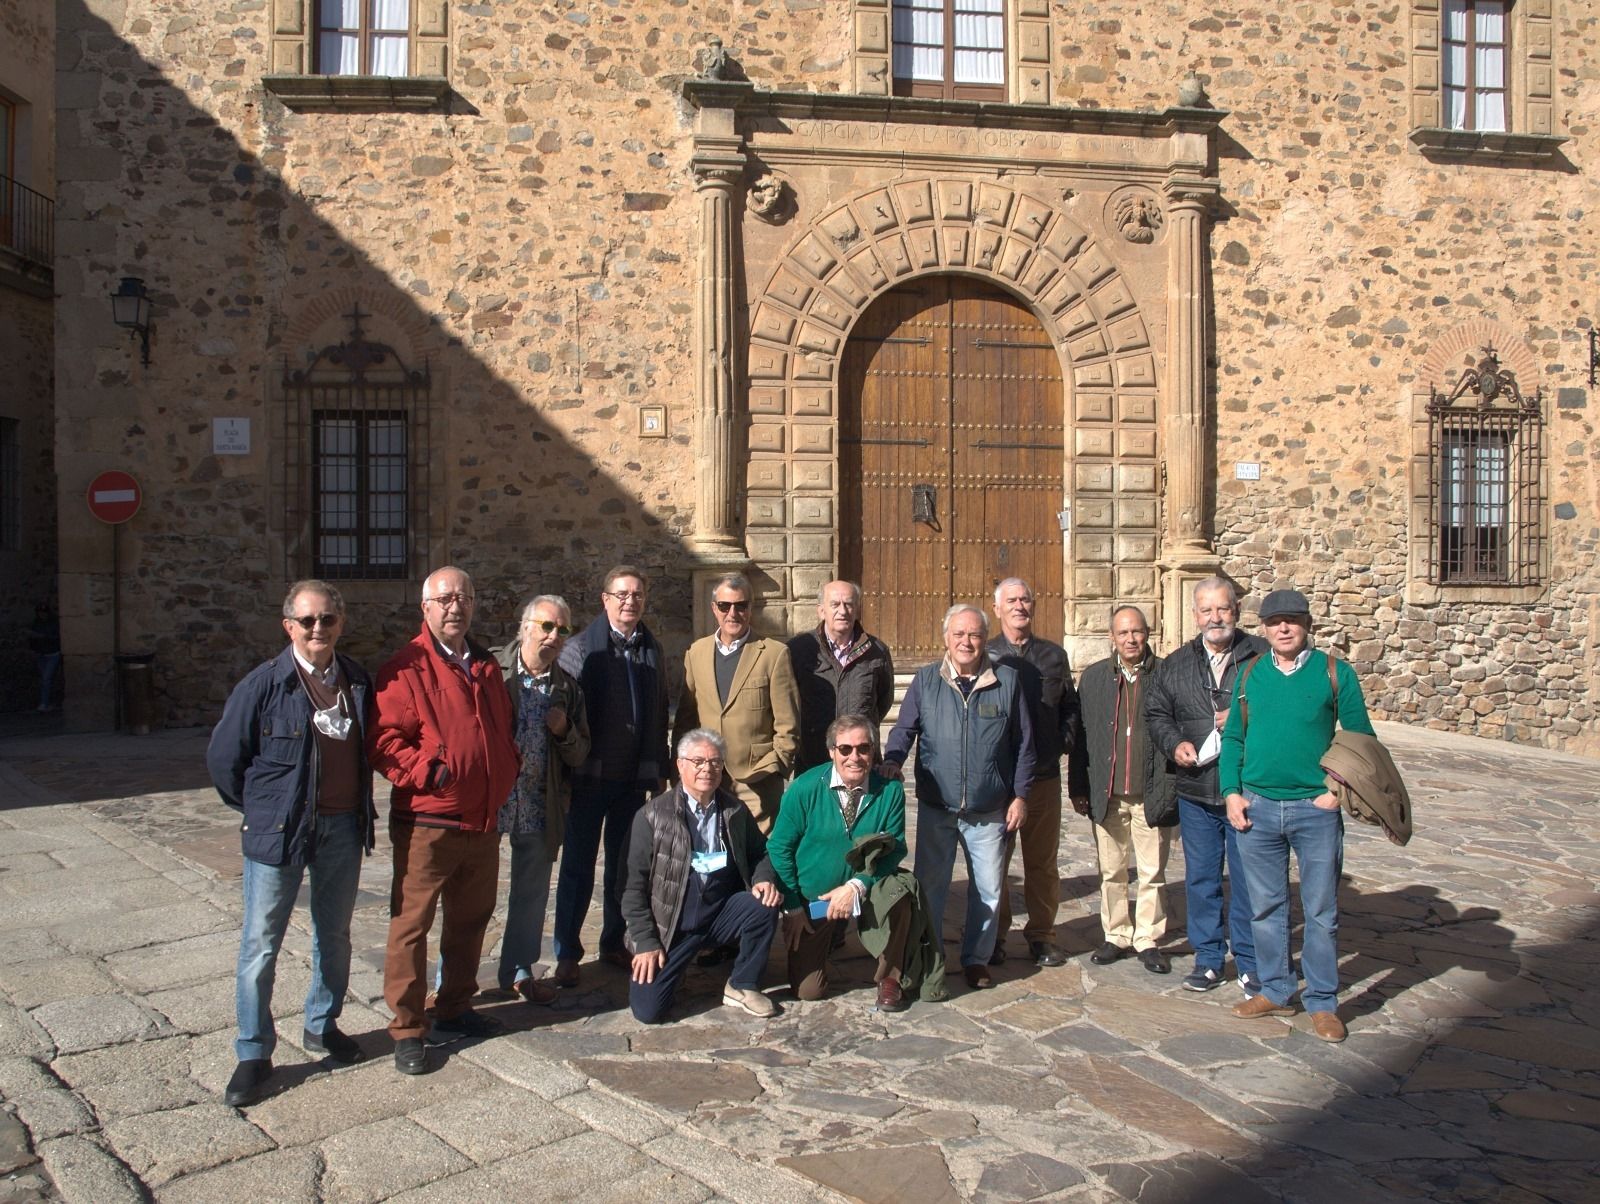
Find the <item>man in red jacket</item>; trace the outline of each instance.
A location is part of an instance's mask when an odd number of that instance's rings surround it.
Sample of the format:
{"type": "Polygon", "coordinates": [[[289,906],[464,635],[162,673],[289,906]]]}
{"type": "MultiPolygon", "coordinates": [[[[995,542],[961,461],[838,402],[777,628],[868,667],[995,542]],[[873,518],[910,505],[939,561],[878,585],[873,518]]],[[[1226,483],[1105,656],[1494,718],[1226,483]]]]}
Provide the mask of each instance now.
{"type": "Polygon", "coordinates": [[[376,717],[371,729],[369,760],[393,784],[389,825],[394,864],[385,970],[385,997],[394,1017],[388,1029],[396,1042],[395,1065],[404,1074],[421,1074],[429,1070],[426,1046],[493,1035],[501,1025],[471,1010],[484,934],[496,902],[498,871],[497,815],[516,779],[520,766],[509,699],[498,664],[488,650],[468,637],[475,606],[473,583],[463,570],[446,566],[428,576],[422,591],[423,631],[384,665],[376,679],[376,717]],[[427,936],[441,898],[445,909],[440,943],[443,973],[431,1030],[425,1014],[427,936]]]}

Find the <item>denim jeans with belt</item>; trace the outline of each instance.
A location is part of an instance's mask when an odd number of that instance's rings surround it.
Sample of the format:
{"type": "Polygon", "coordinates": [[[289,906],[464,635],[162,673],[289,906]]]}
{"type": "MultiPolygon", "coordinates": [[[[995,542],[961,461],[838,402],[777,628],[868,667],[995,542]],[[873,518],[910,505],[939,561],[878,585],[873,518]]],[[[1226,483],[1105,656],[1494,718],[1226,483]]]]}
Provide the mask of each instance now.
{"type": "Polygon", "coordinates": [[[1252,925],[1257,970],[1264,995],[1276,1004],[1289,1005],[1299,985],[1290,964],[1289,858],[1292,850],[1298,867],[1304,927],[1301,967],[1306,982],[1301,1001],[1308,1012],[1335,1011],[1339,978],[1337,941],[1338,923],[1337,889],[1342,867],[1343,816],[1340,810],[1319,808],[1309,799],[1273,801],[1246,788],[1250,828],[1238,835],[1238,843],[1253,910],[1252,925]]]}
{"type": "Polygon", "coordinates": [[[322,1035],[340,1016],[349,979],[351,952],[351,920],[358,887],[363,848],[361,816],[355,811],[317,816],[314,850],[310,866],[271,866],[245,858],[243,864],[244,920],[236,974],[237,1037],[235,1047],[237,1060],[270,1059],[277,1044],[271,1009],[277,958],[303,877],[309,871],[312,928],[311,979],[305,1003],[304,1029],[322,1035]]]}

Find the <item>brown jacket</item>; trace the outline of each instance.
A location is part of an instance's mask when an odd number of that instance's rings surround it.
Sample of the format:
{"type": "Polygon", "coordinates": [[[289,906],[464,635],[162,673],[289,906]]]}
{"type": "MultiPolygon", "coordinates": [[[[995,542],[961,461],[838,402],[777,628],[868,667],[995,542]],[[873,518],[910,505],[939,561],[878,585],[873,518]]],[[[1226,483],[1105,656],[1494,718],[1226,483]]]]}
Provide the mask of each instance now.
{"type": "Polygon", "coordinates": [[[685,655],[685,678],[674,725],[673,746],[687,732],[701,726],[720,733],[727,745],[726,777],[747,785],[773,776],[780,783],[791,774],[798,753],[799,703],[797,687],[784,643],[751,635],[743,649],[725,703],[719,701],[713,657],[719,655],[714,648],[715,635],[696,640],[685,655]]]}
{"type": "Polygon", "coordinates": [[[1356,819],[1381,826],[1392,843],[1405,846],[1413,833],[1412,811],[1408,793],[1399,772],[1387,750],[1376,737],[1363,733],[1340,730],[1320,763],[1327,775],[1326,784],[1347,812],[1356,819]]]}

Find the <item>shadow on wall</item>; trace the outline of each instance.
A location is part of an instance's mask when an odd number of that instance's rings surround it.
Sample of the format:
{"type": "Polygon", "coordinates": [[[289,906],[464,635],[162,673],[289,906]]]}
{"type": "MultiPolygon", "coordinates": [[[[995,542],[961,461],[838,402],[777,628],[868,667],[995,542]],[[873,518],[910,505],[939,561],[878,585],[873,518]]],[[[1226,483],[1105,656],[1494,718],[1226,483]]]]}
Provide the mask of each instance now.
{"type": "MultiPolygon", "coordinates": [[[[174,726],[213,722],[232,683],[284,643],[277,615],[286,582],[313,573],[309,557],[284,556],[282,479],[296,433],[275,413],[285,364],[304,366],[326,327],[302,318],[333,293],[356,300],[384,330],[408,331],[407,359],[426,359],[434,384],[430,462],[411,464],[415,483],[431,480],[426,526],[403,580],[349,583],[346,650],[373,666],[418,629],[418,588],[427,569],[449,561],[469,570],[479,586],[478,637],[494,643],[514,630],[516,604],[534,591],[565,594],[580,625],[599,613],[599,574],[616,560],[639,564],[656,579],[649,621],[671,650],[688,644],[691,607],[683,532],[690,516],[674,509],[662,483],[654,513],[641,503],[649,468],[637,462],[596,460],[544,418],[546,408],[585,411],[571,427],[608,443],[625,385],[598,397],[575,377],[564,396],[547,389],[538,407],[418,298],[451,290],[474,265],[550,237],[520,200],[463,220],[476,179],[463,157],[452,189],[394,170],[385,141],[454,143],[471,114],[289,114],[252,85],[185,77],[242,130],[261,129],[259,157],[169,76],[79,0],[60,7],[60,460],[62,491],[69,498],[103,467],[123,467],[141,479],[146,498],[122,545],[122,649],[155,653],[159,717],[174,726]],[[426,255],[404,287],[343,229],[373,230],[368,247],[399,243],[403,230],[449,230],[457,249],[449,269],[432,268],[426,255]],[[105,299],[121,274],[142,275],[155,301],[155,336],[150,367],[142,367],[110,320],[105,299]],[[253,448],[246,456],[212,455],[212,418],[250,416],[253,448]],[[289,186],[276,169],[292,158],[322,177],[289,186]],[[481,216],[493,247],[473,230],[481,216]]],[[[107,727],[111,719],[109,536],[63,515],[63,619],[72,728],[107,727]]],[[[516,339],[516,363],[545,354],[567,336],[561,326],[529,313],[514,332],[508,312],[477,337],[516,339]]],[[[684,348],[686,332],[663,334],[684,348]]]]}

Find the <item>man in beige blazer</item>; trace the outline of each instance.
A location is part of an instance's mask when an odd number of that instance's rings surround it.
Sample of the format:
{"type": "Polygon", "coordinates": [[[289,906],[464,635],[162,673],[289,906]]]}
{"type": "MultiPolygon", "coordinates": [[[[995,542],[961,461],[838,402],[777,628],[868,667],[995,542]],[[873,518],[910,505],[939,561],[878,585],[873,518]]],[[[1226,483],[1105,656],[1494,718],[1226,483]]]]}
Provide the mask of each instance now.
{"type": "Polygon", "coordinates": [[[799,693],[784,642],[754,636],[751,623],[752,588],[746,576],[732,572],[715,581],[711,595],[718,631],[695,642],[685,655],[685,681],[674,724],[674,743],[685,733],[702,727],[719,733],[727,745],[726,780],[752,814],[764,835],[770,832],[797,755],[799,726],[799,693]]]}

